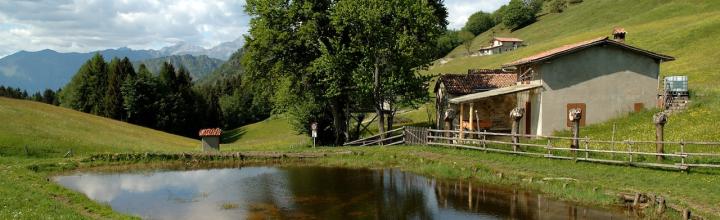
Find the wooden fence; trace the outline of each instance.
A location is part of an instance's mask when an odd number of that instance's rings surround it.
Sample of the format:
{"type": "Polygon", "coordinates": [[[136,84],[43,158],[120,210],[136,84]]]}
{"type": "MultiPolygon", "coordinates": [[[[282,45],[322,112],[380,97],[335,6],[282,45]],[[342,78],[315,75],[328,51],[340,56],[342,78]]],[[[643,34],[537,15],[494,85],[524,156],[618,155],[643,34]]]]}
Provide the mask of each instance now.
{"type": "Polygon", "coordinates": [[[396,145],[400,144],[405,143],[405,133],[406,127],[403,127],[395,129],[389,131],[368,137],[349,142],[344,143],[345,146],[360,146],[379,145],[383,145],[387,146],[396,145]]]}
{"type": "Polygon", "coordinates": [[[598,140],[587,138],[580,138],[534,135],[464,131],[462,135],[458,130],[442,130],[414,127],[402,127],[384,133],[346,143],[344,145],[353,146],[383,145],[387,146],[401,144],[428,145],[461,148],[503,153],[517,154],[537,157],[602,163],[635,166],[685,170],[695,167],[720,168],[720,142],[676,141],[638,141],[632,140],[616,141],[598,140]],[[662,144],[666,152],[656,152],[655,145],[662,144]],[[576,139],[580,144],[577,149],[570,147],[576,139]],[[514,143],[513,137],[518,137],[519,141],[514,143]]]}

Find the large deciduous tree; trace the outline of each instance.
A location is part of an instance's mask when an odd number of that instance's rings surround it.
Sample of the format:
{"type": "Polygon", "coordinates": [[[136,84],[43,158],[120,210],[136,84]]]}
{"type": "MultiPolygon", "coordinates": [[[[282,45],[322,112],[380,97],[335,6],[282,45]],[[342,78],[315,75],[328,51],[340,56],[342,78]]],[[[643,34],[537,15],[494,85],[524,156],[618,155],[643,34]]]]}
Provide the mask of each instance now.
{"type": "Polygon", "coordinates": [[[381,132],[385,129],[385,114],[401,105],[412,105],[427,97],[425,78],[414,74],[417,69],[425,68],[432,61],[438,38],[445,32],[447,14],[441,0],[347,0],[304,1],[266,0],[248,0],[246,10],[253,18],[244,49],[245,53],[243,60],[246,70],[244,87],[256,89],[255,95],[264,93],[269,96],[276,112],[284,112],[293,117],[293,123],[298,130],[307,131],[311,121],[319,122],[321,135],[328,141],[339,145],[349,136],[347,132],[349,113],[364,105],[371,105],[380,117],[379,128],[381,132]]]}

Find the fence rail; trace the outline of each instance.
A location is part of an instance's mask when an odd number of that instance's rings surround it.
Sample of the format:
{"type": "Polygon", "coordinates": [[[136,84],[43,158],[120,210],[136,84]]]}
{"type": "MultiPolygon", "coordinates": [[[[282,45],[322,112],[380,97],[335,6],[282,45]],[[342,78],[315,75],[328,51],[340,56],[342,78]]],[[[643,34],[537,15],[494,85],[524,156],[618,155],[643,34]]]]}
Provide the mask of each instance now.
{"type": "Polygon", "coordinates": [[[693,167],[714,168],[720,168],[720,142],[690,141],[658,141],[624,140],[619,141],[597,140],[586,137],[581,138],[535,135],[469,131],[449,130],[443,130],[413,127],[402,127],[373,136],[345,143],[346,146],[395,145],[404,143],[469,149],[493,152],[515,154],[546,158],[581,161],[657,168],[686,170],[693,167]],[[654,146],[661,143],[665,146],[666,152],[656,152],[654,146]],[[580,144],[576,148],[571,147],[572,141],[580,144]]]}

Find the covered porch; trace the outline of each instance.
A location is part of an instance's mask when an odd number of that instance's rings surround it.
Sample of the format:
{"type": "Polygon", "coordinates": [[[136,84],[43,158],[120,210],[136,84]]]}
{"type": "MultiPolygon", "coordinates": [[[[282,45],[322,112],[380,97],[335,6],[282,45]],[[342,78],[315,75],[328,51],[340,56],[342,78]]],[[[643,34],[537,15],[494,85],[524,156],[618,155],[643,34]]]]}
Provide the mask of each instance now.
{"type": "Polygon", "coordinates": [[[456,117],[453,121],[453,129],[461,131],[458,133],[462,136],[464,131],[487,131],[509,133],[511,129],[512,121],[510,113],[513,109],[519,106],[517,93],[527,91],[542,86],[535,84],[520,84],[461,96],[449,100],[450,103],[457,106],[457,112],[456,117]]]}

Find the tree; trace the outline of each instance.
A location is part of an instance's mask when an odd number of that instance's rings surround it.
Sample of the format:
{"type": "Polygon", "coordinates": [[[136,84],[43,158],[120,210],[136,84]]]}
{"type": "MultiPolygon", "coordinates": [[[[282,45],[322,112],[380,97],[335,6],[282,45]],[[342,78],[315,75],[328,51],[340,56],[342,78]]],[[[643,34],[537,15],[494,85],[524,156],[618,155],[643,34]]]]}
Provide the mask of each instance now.
{"type": "Polygon", "coordinates": [[[106,84],[107,66],[102,56],[97,52],[93,57],[84,64],[81,67],[71,80],[65,87],[60,95],[62,105],[79,111],[98,115],[103,112],[103,104],[106,88],[106,84]]]}
{"type": "Polygon", "coordinates": [[[499,24],[503,23],[503,18],[507,9],[507,5],[504,5],[492,13],[493,20],[495,24],[499,24]]]}
{"type": "Polygon", "coordinates": [[[413,105],[420,100],[427,97],[425,79],[415,73],[415,70],[426,68],[433,59],[432,52],[435,48],[435,41],[445,32],[447,12],[441,1],[365,0],[367,1],[343,1],[338,3],[333,18],[333,22],[342,33],[347,33],[351,40],[349,48],[360,52],[359,66],[354,70],[358,82],[354,84],[361,86],[360,94],[370,92],[373,98],[373,106],[378,117],[378,128],[381,133],[385,131],[385,117],[388,112],[387,126],[392,128],[392,117],[396,109],[402,105],[413,105]]]}
{"type": "Polygon", "coordinates": [[[475,35],[478,35],[490,29],[495,26],[495,22],[491,14],[486,12],[478,11],[469,17],[467,22],[462,30],[468,31],[475,35]]]}
{"type": "Polygon", "coordinates": [[[288,113],[297,131],[308,132],[310,122],[319,122],[321,141],[330,141],[335,144],[340,144],[348,137],[347,128],[349,113],[353,107],[362,107],[363,103],[356,103],[358,97],[372,97],[370,105],[379,111],[381,122],[379,126],[382,132],[385,128],[384,116],[387,110],[382,107],[387,104],[413,103],[407,100],[417,100],[416,93],[408,90],[427,92],[414,71],[425,67],[434,57],[438,38],[445,30],[447,14],[441,0],[421,1],[407,0],[313,1],[249,0],[245,9],[252,17],[250,31],[245,43],[243,61],[246,71],[243,81],[255,94],[267,94],[273,104],[273,111],[288,113]]]}
{"type": "Polygon", "coordinates": [[[458,33],[460,31],[451,30],[447,30],[443,35],[438,38],[437,43],[437,48],[435,54],[435,58],[439,58],[443,57],[454,49],[458,46],[462,44],[462,40],[459,38],[458,33]]]}
{"type": "Polygon", "coordinates": [[[530,3],[523,0],[511,0],[508,4],[503,14],[502,20],[504,25],[509,28],[514,29],[524,26],[535,21],[535,16],[537,9],[535,5],[530,5],[530,3]]]}
{"type": "Polygon", "coordinates": [[[458,35],[462,42],[462,44],[466,51],[466,54],[469,56],[471,52],[470,52],[472,44],[473,41],[475,37],[471,32],[467,31],[460,31],[458,35]]]}
{"type": "Polygon", "coordinates": [[[47,89],[43,91],[42,96],[42,102],[49,104],[55,105],[59,104],[58,103],[56,96],[56,92],[51,89],[47,89]]]}
{"type": "Polygon", "coordinates": [[[123,100],[124,98],[120,91],[123,84],[129,77],[133,77],[135,74],[132,64],[127,57],[121,60],[114,58],[108,66],[107,89],[104,98],[104,116],[109,118],[125,120],[127,116],[124,110],[123,100]]]}
{"type": "Polygon", "coordinates": [[[131,75],[126,79],[121,88],[121,92],[123,99],[123,108],[127,115],[127,121],[131,123],[154,128],[156,127],[156,114],[161,114],[157,111],[156,102],[160,97],[158,89],[158,82],[152,75],[144,64],[141,64],[139,68],[138,72],[135,76],[131,75]]]}

